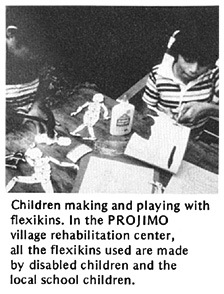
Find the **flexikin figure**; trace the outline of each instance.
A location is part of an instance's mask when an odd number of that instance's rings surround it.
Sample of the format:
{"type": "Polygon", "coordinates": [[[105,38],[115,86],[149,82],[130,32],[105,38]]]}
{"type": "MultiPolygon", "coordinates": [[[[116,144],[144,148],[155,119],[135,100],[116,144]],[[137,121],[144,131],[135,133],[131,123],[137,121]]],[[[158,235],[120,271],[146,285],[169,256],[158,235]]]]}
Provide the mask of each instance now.
{"type": "Polygon", "coordinates": [[[9,182],[6,187],[6,191],[8,192],[13,188],[16,183],[16,182],[25,183],[29,184],[40,183],[43,189],[46,193],[54,193],[53,187],[51,181],[51,169],[50,162],[52,162],[60,166],[65,167],[72,167],[76,169],[79,169],[78,165],[74,163],[65,162],[61,162],[54,158],[47,156],[43,156],[43,154],[41,150],[37,147],[29,147],[25,153],[25,158],[27,162],[30,166],[34,168],[34,173],[30,176],[17,176],[12,178],[9,182]]]}
{"type": "Polygon", "coordinates": [[[103,104],[104,98],[104,96],[100,93],[98,93],[93,96],[92,102],[87,102],[77,108],[77,111],[71,113],[71,116],[74,116],[81,112],[84,108],[88,108],[83,117],[83,124],[82,124],[76,128],[73,132],[69,133],[73,136],[80,136],[78,133],[86,127],[87,127],[90,136],[89,138],[85,138],[83,139],[95,140],[97,140],[96,139],[93,127],[96,124],[100,117],[101,107],[104,111],[104,116],[103,114],[104,119],[109,119],[108,111],[104,103],[103,104]]]}

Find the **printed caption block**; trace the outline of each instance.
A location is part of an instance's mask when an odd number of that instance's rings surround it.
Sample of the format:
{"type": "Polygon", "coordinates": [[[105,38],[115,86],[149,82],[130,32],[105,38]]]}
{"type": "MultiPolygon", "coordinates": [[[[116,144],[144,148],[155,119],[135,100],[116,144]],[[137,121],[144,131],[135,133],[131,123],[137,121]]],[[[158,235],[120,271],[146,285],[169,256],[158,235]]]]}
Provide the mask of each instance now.
{"type": "Polygon", "coordinates": [[[199,218],[201,214],[205,215],[210,209],[209,203],[204,200],[181,203],[164,200],[152,201],[148,199],[138,198],[134,200],[119,201],[118,198],[100,198],[100,201],[86,197],[86,199],[78,197],[70,198],[55,198],[48,201],[36,198],[26,200],[17,197],[11,201],[10,230],[10,271],[9,281],[11,285],[27,285],[31,284],[38,285],[125,285],[134,286],[142,281],[146,281],[149,273],[158,272],[156,273],[182,271],[187,263],[188,256],[193,254],[191,245],[188,241],[187,237],[182,239],[182,235],[179,230],[187,230],[187,222],[181,225],[181,229],[173,225],[178,223],[180,214],[184,215],[185,219],[193,216],[199,218]]]}

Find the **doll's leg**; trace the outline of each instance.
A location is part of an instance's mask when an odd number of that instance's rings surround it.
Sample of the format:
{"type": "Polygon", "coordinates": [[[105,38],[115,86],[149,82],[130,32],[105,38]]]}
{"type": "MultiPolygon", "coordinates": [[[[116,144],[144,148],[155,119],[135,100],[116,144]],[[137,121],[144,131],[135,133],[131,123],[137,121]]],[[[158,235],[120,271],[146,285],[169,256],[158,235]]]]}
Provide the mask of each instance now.
{"type": "Polygon", "coordinates": [[[70,132],[70,134],[74,136],[78,134],[77,133],[81,131],[81,130],[85,128],[85,126],[86,125],[82,124],[76,128],[73,132],[70,132]]]}
{"type": "Polygon", "coordinates": [[[91,139],[95,140],[96,139],[93,127],[91,126],[89,126],[88,129],[91,139]]]}
{"type": "Polygon", "coordinates": [[[15,177],[13,177],[8,183],[6,186],[6,192],[8,192],[13,188],[17,181],[17,178],[15,177]]]}
{"type": "Polygon", "coordinates": [[[41,182],[42,187],[46,193],[54,193],[54,191],[51,181],[49,180],[50,181],[41,182]]]}
{"type": "Polygon", "coordinates": [[[30,184],[39,183],[41,182],[34,177],[32,176],[19,176],[17,177],[16,178],[17,182],[30,184]]]}
{"type": "Polygon", "coordinates": [[[17,177],[13,177],[9,182],[6,187],[6,191],[8,192],[13,188],[17,181],[18,182],[30,184],[38,183],[40,181],[38,181],[32,176],[19,176],[17,177]]]}

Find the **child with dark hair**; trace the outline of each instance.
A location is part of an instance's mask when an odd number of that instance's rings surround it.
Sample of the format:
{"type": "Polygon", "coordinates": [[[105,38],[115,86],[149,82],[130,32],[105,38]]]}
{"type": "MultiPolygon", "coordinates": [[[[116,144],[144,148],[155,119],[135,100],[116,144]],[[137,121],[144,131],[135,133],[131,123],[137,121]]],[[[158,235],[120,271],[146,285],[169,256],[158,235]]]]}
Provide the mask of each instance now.
{"type": "Polygon", "coordinates": [[[182,31],[176,35],[176,39],[172,47],[171,51],[177,61],[178,55],[188,58],[191,62],[197,61],[200,66],[213,66],[216,62],[218,58],[218,36],[211,30],[205,31],[209,28],[204,27],[199,29],[191,26],[182,31]]]}
{"type": "Polygon", "coordinates": [[[214,33],[204,27],[202,30],[192,27],[185,30],[180,31],[173,37],[174,42],[170,49],[165,54],[161,64],[154,66],[149,75],[143,96],[143,100],[149,106],[153,106],[173,116],[178,122],[186,125],[192,128],[202,127],[206,122],[210,116],[218,117],[219,113],[218,103],[219,89],[219,70],[217,62],[218,58],[218,38],[214,33]]]}

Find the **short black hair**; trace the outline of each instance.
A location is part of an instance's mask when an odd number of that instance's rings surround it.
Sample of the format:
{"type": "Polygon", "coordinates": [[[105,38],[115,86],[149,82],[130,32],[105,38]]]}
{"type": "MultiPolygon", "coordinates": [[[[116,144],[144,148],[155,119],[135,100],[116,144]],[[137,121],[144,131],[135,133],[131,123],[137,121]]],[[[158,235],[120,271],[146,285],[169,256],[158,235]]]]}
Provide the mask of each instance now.
{"type": "Polygon", "coordinates": [[[219,55],[219,46],[218,33],[212,30],[211,28],[207,27],[198,28],[193,26],[180,31],[176,37],[176,41],[174,43],[172,47],[172,53],[176,59],[180,54],[184,58],[191,60],[192,62],[197,61],[200,65],[205,66],[210,65],[214,65],[218,59],[219,55]]]}

